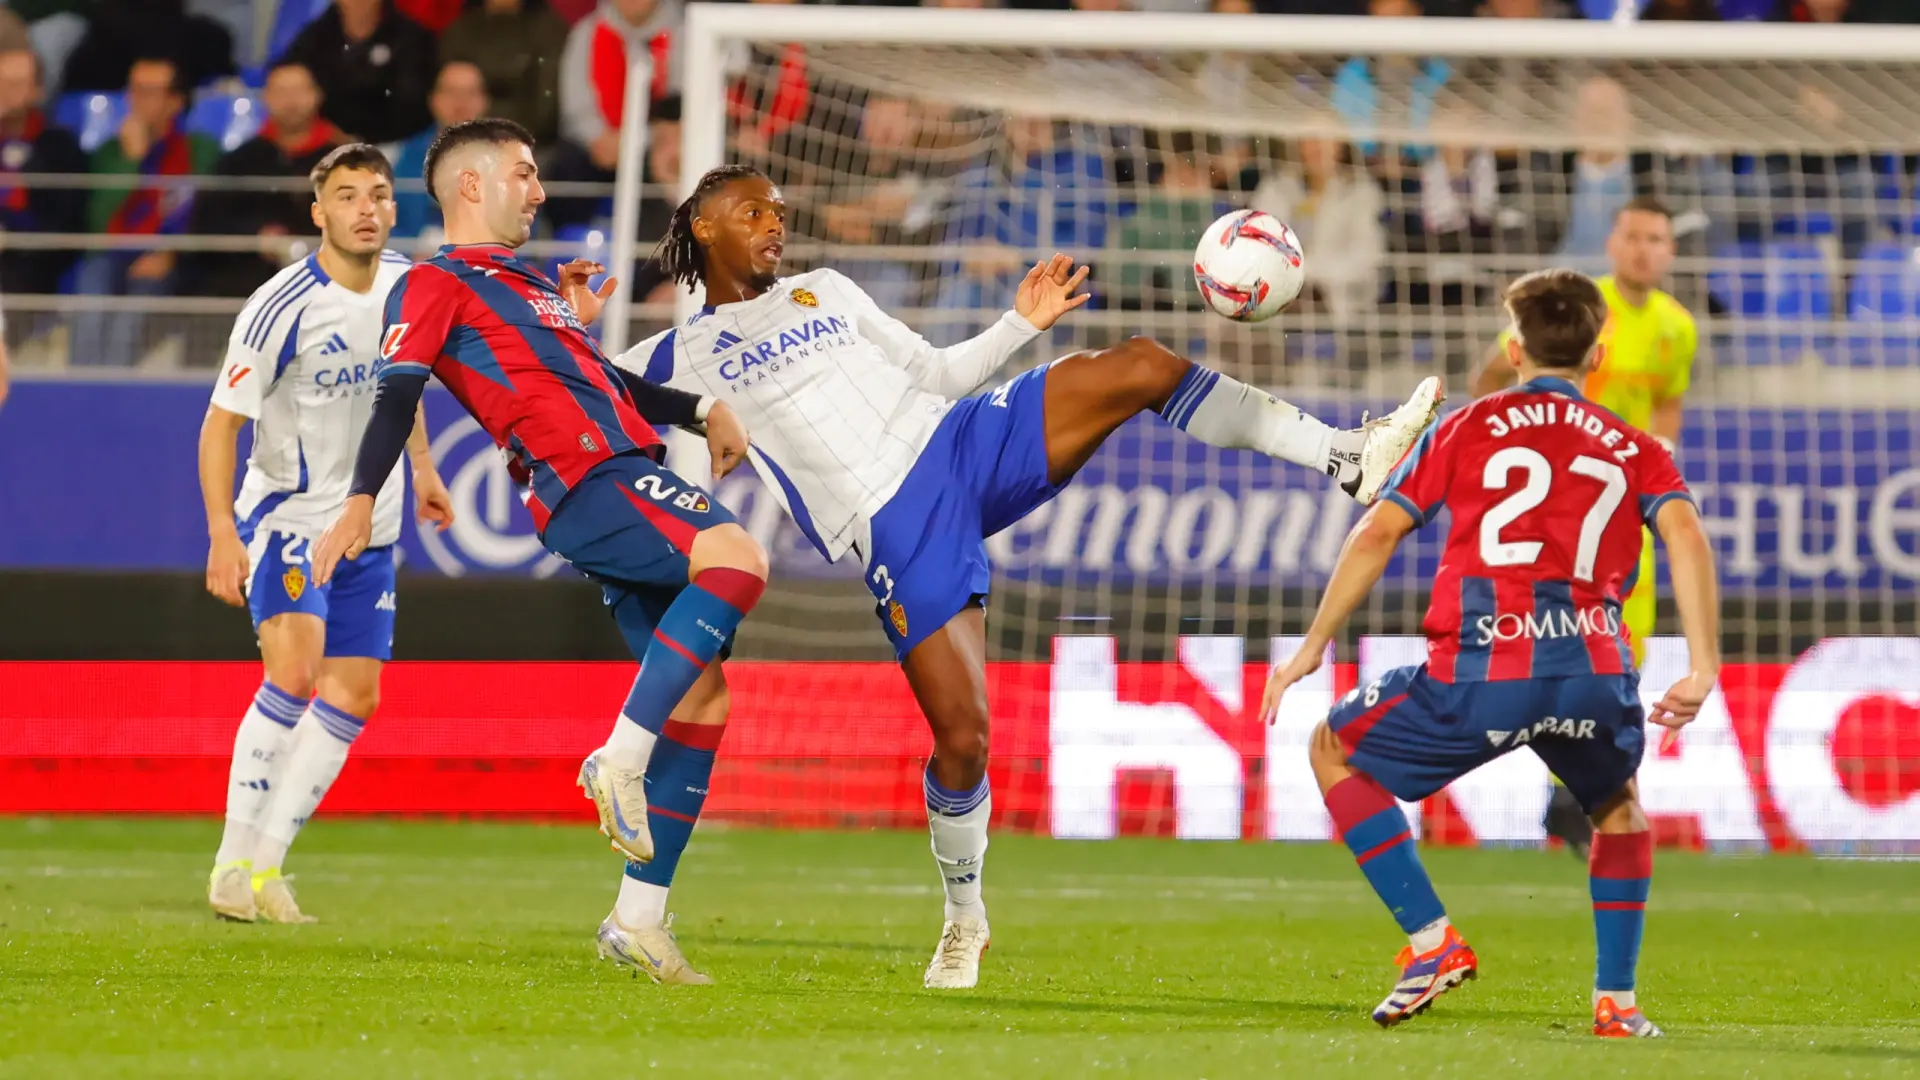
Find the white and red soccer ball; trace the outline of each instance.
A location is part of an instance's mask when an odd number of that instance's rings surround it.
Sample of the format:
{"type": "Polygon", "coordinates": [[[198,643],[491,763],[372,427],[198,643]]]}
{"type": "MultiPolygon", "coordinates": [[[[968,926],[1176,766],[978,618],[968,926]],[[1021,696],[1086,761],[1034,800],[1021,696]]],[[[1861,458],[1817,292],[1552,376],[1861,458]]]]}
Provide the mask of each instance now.
{"type": "Polygon", "coordinates": [[[1194,259],[1195,281],[1208,306],[1217,313],[1235,321],[1252,323],[1274,317],[1298,296],[1304,285],[1304,260],[1301,245],[1291,229],[1271,215],[1257,210],[1240,210],[1221,217],[1208,228],[1196,247],[1194,259]]]}

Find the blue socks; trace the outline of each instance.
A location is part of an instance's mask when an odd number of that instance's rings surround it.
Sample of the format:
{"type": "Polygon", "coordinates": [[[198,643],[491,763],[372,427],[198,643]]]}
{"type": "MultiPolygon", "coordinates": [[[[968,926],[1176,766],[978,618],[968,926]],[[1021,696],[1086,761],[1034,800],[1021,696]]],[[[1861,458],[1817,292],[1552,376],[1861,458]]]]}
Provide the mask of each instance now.
{"type": "Polygon", "coordinates": [[[1595,991],[1633,991],[1650,887],[1653,843],[1649,830],[1624,834],[1595,834],[1590,855],[1590,884],[1597,949],[1595,991]]]}
{"type": "Polygon", "coordinates": [[[647,731],[659,735],[672,711],[719,652],[763,592],[765,581],[751,574],[727,567],[702,571],[665,611],[641,660],[641,666],[622,715],[647,731]]]}
{"type": "Polygon", "coordinates": [[[644,864],[628,862],[626,876],[640,882],[665,887],[671,885],[681,856],[688,844],[706,799],[720,741],[725,729],[723,725],[697,725],[668,720],[653,751],[646,772],[649,824],[655,848],[654,860],[644,864]]]}
{"type": "Polygon", "coordinates": [[[1444,917],[1446,912],[1420,862],[1406,818],[1391,795],[1371,778],[1357,772],[1334,786],[1324,796],[1334,824],[1373,888],[1392,913],[1402,930],[1411,935],[1444,917]]]}

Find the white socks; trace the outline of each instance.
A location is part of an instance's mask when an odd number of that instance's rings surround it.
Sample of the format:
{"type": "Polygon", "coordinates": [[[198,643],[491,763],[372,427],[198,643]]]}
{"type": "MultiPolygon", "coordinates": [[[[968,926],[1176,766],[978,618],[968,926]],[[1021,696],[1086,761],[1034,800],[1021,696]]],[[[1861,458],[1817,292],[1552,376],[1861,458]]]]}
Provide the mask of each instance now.
{"type": "Polygon", "coordinates": [[[1170,397],[1160,414],[1180,429],[1206,443],[1223,448],[1247,448],[1327,474],[1343,484],[1359,472],[1359,452],[1365,440],[1358,432],[1341,432],[1272,395],[1195,364],[1170,397]]]}
{"type": "Polygon", "coordinates": [[[664,886],[643,882],[623,873],[614,911],[616,922],[629,929],[656,928],[664,924],[669,889],[664,886]]]}
{"type": "Polygon", "coordinates": [[[957,815],[944,814],[930,804],[929,821],[932,851],[943,880],[945,895],[945,918],[950,920],[962,916],[985,919],[985,908],[981,897],[984,856],[988,845],[988,825],[991,813],[991,797],[983,780],[972,807],[957,815]]]}
{"type": "Polygon", "coordinates": [[[252,857],[257,841],[256,825],[282,770],[278,767],[294,737],[294,729],[308,703],[264,681],[238,727],[230,770],[225,827],[216,858],[216,867],[252,857]]]}
{"type": "Polygon", "coordinates": [[[365,721],[316,698],[299,720],[286,761],[264,815],[258,821],[259,839],[254,853],[253,868],[256,875],[279,869],[291,842],[317,808],[346,761],[350,747],[363,728],[365,721]]]}
{"type": "Polygon", "coordinates": [[[1635,991],[1600,990],[1596,988],[1593,992],[1593,1003],[1596,1007],[1603,997],[1612,999],[1617,1007],[1624,1009],[1632,1009],[1636,1007],[1636,996],[1635,991]]]}
{"type": "Polygon", "coordinates": [[[1446,931],[1451,926],[1448,918],[1444,916],[1410,934],[1410,941],[1416,955],[1423,955],[1441,947],[1445,940],[1446,931]]]}
{"type": "Polygon", "coordinates": [[[624,715],[616,718],[614,728],[601,751],[611,764],[620,769],[637,772],[645,772],[659,736],[624,715]]]}

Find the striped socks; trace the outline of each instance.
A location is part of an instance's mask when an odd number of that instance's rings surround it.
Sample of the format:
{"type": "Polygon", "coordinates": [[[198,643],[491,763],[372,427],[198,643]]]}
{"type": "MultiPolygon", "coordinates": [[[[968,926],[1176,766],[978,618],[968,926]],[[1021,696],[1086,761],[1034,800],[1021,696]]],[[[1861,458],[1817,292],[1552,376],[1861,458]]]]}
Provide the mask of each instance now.
{"type": "Polygon", "coordinates": [[[1653,845],[1650,830],[1621,834],[1595,834],[1590,855],[1590,883],[1597,952],[1595,994],[1609,996],[1623,1007],[1632,1007],[1638,957],[1643,934],[1646,903],[1650,893],[1653,845]]]}
{"type": "Polygon", "coordinates": [[[923,790],[928,810],[933,854],[942,876],[945,895],[945,918],[950,920],[960,916],[985,918],[985,911],[981,896],[984,855],[988,845],[988,827],[992,809],[990,785],[985,777],[970,791],[954,791],[935,781],[930,766],[923,778],[923,790]]]}
{"type": "Polygon", "coordinates": [[[216,858],[216,866],[251,858],[258,839],[257,825],[279,771],[276,767],[293,739],[294,728],[309,705],[306,700],[263,681],[236,732],[227,797],[226,822],[216,858]]]}
{"type": "Polygon", "coordinates": [[[1265,392],[1197,364],[1191,366],[1158,413],[1170,423],[1205,443],[1224,448],[1247,448],[1324,473],[1342,482],[1358,472],[1358,446],[1351,433],[1342,433],[1265,392]]]}
{"type": "Polygon", "coordinates": [[[1372,887],[1391,911],[1402,930],[1415,939],[1416,951],[1424,952],[1416,935],[1425,930],[1431,938],[1434,925],[1445,918],[1445,911],[1418,857],[1407,820],[1391,795],[1372,778],[1356,772],[1327,791],[1324,798],[1334,824],[1372,887]]]}
{"type": "Polygon", "coordinates": [[[295,836],[316,810],[344,766],[351,746],[364,729],[365,720],[316,697],[310,704],[294,732],[282,778],[261,821],[252,865],[257,879],[279,869],[295,836]]]}
{"type": "Polygon", "coordinates": [[[721,650],[764,591],[764,579],[732,567],[704,570],[678,595],[659,620],[626,703],[604,750],[615,767],[631,770],[645,769],[672,711],[721,650]]]}

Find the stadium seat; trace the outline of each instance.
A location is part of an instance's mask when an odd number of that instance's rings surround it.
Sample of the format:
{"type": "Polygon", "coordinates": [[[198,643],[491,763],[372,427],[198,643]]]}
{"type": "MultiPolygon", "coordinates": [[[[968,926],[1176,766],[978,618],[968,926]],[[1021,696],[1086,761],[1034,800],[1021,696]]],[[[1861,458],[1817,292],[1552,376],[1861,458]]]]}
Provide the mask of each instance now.
{"type": "Polygon", "coordinates": [[[1835,356],[1835,362],[1854,367],[1911,366],[1920,361],[1920,279],[1920,251],[1905,243],[1874,243],[1863,249],[1849,290],[1848,317],[1852,324],[1844,352],[1835,356]]]}
{"type": "Polygon", "coordinates": [[[1742,21],[1767,21],[1774,17],[1779,6],[1779,0],[1717,0],[1716,8],[1720,19],[1727,22],[1742,21]]]}
{"type": "Polygon", "coordinates": [[[271,61],[281,57],[301,31],[329,7],[331,0],[280,0],[274,15],[274,21],[268,43],[267,58],[271,61]]]}
{"type": "Polygon", "coordinates": [[[90,153],[108,139],[116,135],[127,111],[124,93],[80,92],[62,95],[56,99],[50,112],[54,123],[75,133],[83,150],[90,153]]]}
{"type": "Polygon", "coordinates": [[[1824,210],[1810,210],[1804,213],[1784,215],[1775,219],[1773,225],[1774,235],[1784,237],[1813,236],[1833,236],[1838,232],[1833,214],[1824,210]]]}
{"type": "Polygon", "coordinates": [[[224,151],[231,151],[252,137],[261,125],[265,111],[252,96],[226,93],[206,93],[198,97],[189,108],[185,123],[188,132],[205,135],[216,140],[224,151]]]}
{"type": "Polygon", "coordinates": [[[1814,327],[1832,319],[1831,277],[1819,247],[1810,241],[1786,241],[1762,247],[1750,244],[1737,245],[1718,252],[1708,279],[1709,294],[1736,320],[1764,320],[1773,324],[1763,328],[1738,328],[1731,336],[1731,356],[1738,362],[1758,365],[1795,364],[1807,350],[1830,356],[1834,342],[1833,334],[1814,327]]]}
{"type": "MultiPolygon", "coordinates": [[[[1614,18],[1618,8],[1619,0],[1580,0],[1580,10],[1587,19],[1606,21],[1614,18]]],[[[1637,13],[1643,13],[1648,5],[1650,0],[1635,0],[1637,13]]]]}

